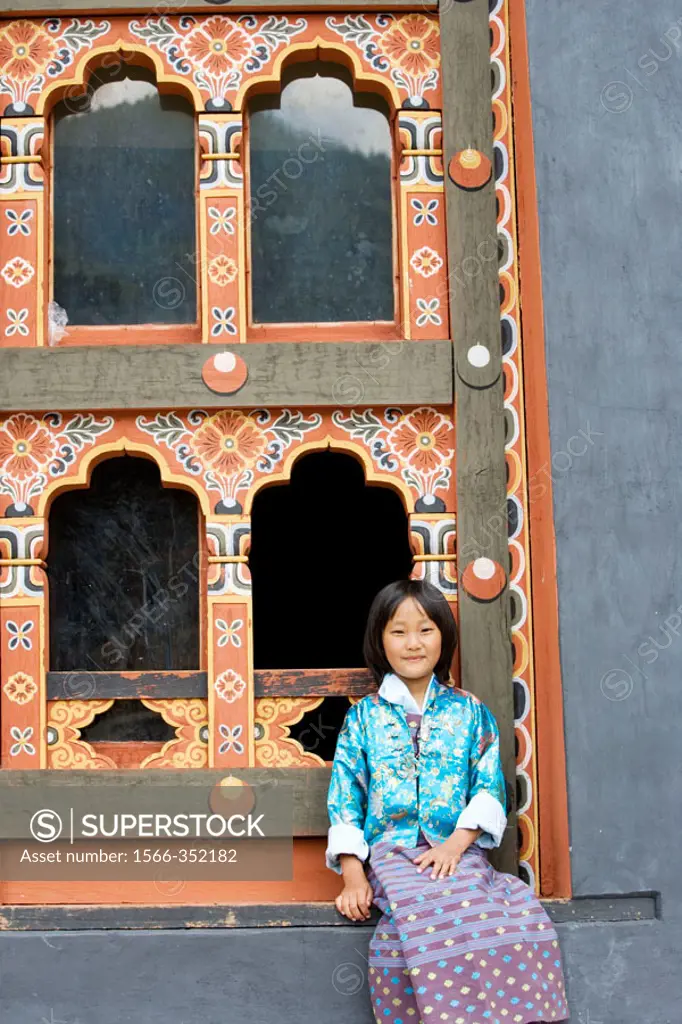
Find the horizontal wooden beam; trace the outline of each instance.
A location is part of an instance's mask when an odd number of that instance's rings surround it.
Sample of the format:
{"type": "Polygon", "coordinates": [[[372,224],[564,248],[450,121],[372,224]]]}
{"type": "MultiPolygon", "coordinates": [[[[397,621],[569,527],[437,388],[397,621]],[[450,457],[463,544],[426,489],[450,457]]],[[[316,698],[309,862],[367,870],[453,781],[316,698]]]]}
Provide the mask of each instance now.
{"type": "MultiPolygon", "coordinates": [[[[376,906],[370,907],[370,919],[353,923],[339,913],[331,902],[242,904],[226,905],[163,906],[9,905],[3,906],[0,915],[0,930],[6,931],[188,929],[327,927],[350,926],[357,928],[373,929],[382,915],[376,906]]],[[[657,910],[658,894],[645,892],[631,895],[604,895],[578,898],[562,902],[540,901],[553,923],[600,924],[611,922],[641,922],[655,920],[660,916],[657,910]]]]}
{"type": "Polygon", "coordinates": [[[356,669],[311,669],[289,670],[260,670],[255,672],[255,687],[256,697],[330,696],[362,696],[376,691],[376,686],[368,669],[358,668],[356,669]]]}
{"type": "Polygon", "coordinates": [[[450,341],[322,342],[248,343],[227,348],[246,363],[249,378],[237,393],[229,395],[214,393],[202,380],[202,368],[222,347],[200,344],[83,346],[64,348],[0,348],[0,411],[97,410],[192,408],[239,408],[293,404],[301,406],[334,407],[369,405],[447,405],[453,401],[453,355],[450,341]]]}
{"type": "MultiPolygon", "coordinates": [[[[328,830],[327,799],[331,767],[311,768],[232,768],[220,771],[209,769],[176,771],[166,770],[89,771],[85,770],[0,770],[0,807],[4,808],[3,828],[6,836],[12,835],[10,823],[19,820],[23,800],[28,807],[38,796],[46,807],[54,807],[58,812],[66,796],[75,801],[78,796],[70,797],[71,789],[90,793],[99,813],[104,813],[124,793],[130,796],[130,810],[140,810],[134,794],[138,788],[148,801],[158,790],[159,810],[168,811],[168,799],[178,801],[177,811],[190,810],[227,777],[236,778],[266,792],[275,789],[291,801],[291,831],[287,834],[295,836],[325,836],[328,830]]],[[[276,824],[268,835],[275,836],[281,834],[276,824]]]]}
{"type": "MultiPolygon", "coordinates": [[[[47,672],[47,699],[53,701],[119,699],[174,699],[207,698],[207,673],[203,671],[141,671],[111,672],[69,671],[71,672],[47,672]]],[[[368,669],[344,669],[259,670],[255,672],[255,698],[273,697],[362,696],[375,691],[376,687],[368,669]]]]}
{"type": "Polygon", "coordinates": [[[305,11],[316,12],[332,11],[337,12],[365,11],[371,13],[383,11],[437,10],[439,0],[365,0],[339,3],[332,0],[137,0],[43,0],[0,0],[0,13],[3,17],[12,16],[82,14],[92,16],[100,13],[109,15],[129,13],[155,16],[204,12],[216,13],[216,8],[231,15],[245,12],[280,13],[305,11]]]}
{"type": "Polygon", "coordinates": [[[150,671],[106,672],[47,672],[47,699],[51,701],[127,698],[167,699],[188,698],[207,698],[207,673],[198,671],[150,671]]]}

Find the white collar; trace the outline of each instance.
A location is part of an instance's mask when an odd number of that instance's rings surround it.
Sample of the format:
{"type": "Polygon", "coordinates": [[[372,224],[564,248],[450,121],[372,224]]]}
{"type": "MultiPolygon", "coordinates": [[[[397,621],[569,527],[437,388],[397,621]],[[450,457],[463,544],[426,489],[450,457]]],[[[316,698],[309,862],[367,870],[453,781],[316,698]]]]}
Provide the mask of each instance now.
{"type": "MultiPolygon", "coordinates": [[[[390,672],[385,674],[378,691],[379,695],[390,702],[401,705],[408,711],[421,715],[424,711],[418,705],[414,697],[405,683],[394,673],[390,672]]],[[[435,680],[435,673],[429,682],[424,698],[424,708],[429,698],[430,689],[435,680]]]]}

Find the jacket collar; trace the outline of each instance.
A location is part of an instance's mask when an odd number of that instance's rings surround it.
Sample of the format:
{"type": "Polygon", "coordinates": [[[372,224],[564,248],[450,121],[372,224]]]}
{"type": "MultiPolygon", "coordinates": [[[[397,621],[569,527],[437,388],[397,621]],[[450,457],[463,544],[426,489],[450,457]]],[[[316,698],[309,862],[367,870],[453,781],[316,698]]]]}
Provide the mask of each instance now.
{"type": "Polygon", "coordinates": [[[436,691],[437,679],[433,673],[424,698],[423,708],[419,708],[418,704],[405,683],[394,673],[390,672],[385,674],[378,692],[379,696],[394,704],[400,705],[408,712],[419,714],[423,713],[436,691]]]}

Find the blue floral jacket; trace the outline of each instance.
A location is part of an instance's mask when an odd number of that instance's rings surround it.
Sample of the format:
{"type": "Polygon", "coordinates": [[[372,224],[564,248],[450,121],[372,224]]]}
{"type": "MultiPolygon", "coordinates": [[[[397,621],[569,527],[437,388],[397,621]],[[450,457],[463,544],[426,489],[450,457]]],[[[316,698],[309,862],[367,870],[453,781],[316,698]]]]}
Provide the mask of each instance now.
{"type": "Polygon", "coordinates": [[[415,848],[420,828],[431,845],[445,841],[457,827],[484,829],[476,841],[483,848],[500,846],[506,824],[506,802],[505,783],[500,760],[498,726],[492,713],[479,698],[467,691],[431,680],[423,707],[419,758],[415,758],[408,722],[411,712],[394,698],[390,701],[381,695],[389,678],[405,689],[408,703],[414,701],[404,683],[392,674],[386,676],[379,692],[365,697],[348,710],[338,738],[328,794],[329,834],[326,863],[333,870],[340,873],[339,853],[354,853],[364,861],[373,842],[389,839],[408,848],[415,848]]]}

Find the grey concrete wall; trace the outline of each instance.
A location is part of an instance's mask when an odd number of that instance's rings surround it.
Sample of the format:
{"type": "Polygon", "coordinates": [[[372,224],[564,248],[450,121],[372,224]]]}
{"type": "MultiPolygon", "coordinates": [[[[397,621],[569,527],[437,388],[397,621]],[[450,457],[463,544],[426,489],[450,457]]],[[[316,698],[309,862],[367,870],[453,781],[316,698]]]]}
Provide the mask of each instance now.
{"type": "Polygon", "coordinates": [[[671,0],[526,0],[540,221],[560,602],[560,630],[568,766],[573,885],[576,894],[661,890],[663,919],[648,926],[588,926],[576,929],[566,943],[575,1019],[590,1024],[662,1024],[681,1021],[682,879],[678,870],[682,795],[681,749],[682,579],[678,554],[682,549],[682,292],[679,273],[682,213],[682,8],[671,0]],[[571,438],[582,430],[592,436],[584,456],[558,455],[582,449],[571,438]]]}
{"type": "MultiPolygon", "coordinates": [[[[365,967],[370,928],[352,927],[159,932],[65,932],[0,934],[0,1021],[16,1024],[245,1024],[373,1024],[365,967]]],[[[569,972],[569,1002],[575,1003],[571,1024],[620,1024],[624,1022],[680,1024],[679,1010],[653,1013],[650,1008],[655,993],[653,972],[670,993],[678,985],[677,970],[663,946],[660,922],[606,926],[559,925],[557,929],[569,972]]]]}
{"type": "MultiPolygon", "coordinates": [[[[682,785],[681,584],[678,551],[682,550],[682,293],[679,268],[682,243],[682,20],[682,6],[667,0],[526,0],[537,162],[559,575],[561,645],[566,722],[573,881],[576,894],[661,892],[662,920],[635,924],[559,925],[574,1024],[681,1024],[682,877],[678,871],[682,785]],[[591,438],[584,455],[570,454],[581,449],[580,430],[591,438]]],[[[200,1024],[307,1022],[314,1024],[370,1024],[372,1017],[363,973],[369,933],[364,928],[231,931],[46,933],[0,935],[0,1002],[3,1020],[34,1024],[200,1024]]]]}

